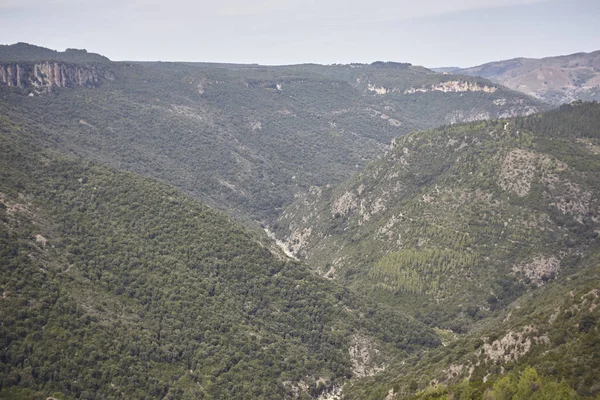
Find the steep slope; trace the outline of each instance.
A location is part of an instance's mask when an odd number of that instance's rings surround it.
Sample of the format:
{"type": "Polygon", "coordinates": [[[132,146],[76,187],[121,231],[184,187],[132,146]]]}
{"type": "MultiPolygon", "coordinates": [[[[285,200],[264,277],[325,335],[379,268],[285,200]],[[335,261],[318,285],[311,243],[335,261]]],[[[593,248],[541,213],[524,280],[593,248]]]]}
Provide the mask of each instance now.
{"type": "Polygon", "coordinates": [[[99,86],[105,80],[115,79],[108,67],[110,59],[94,53],[89,53],[85,50],[71,49],[61,52],[23,43],[18,43],[14,45],[0,45],[0,85],[18,88],[22,93],[31,96],[47,94],[58,88],[86,87],[91,88],[99,86]]]}
{"type": "Polygon", "coordinates": [[[495,118],[504,118],[531,114],[547,109],[540,103],[534,103],[516,93],[485,79],[453,74],[438,74],[421,67],[410,67],[398,68],[396,63],[376,63],[366,68],[356,68],[352,77],[354,84],[359,88],[381,99],[388,108],[401,110],[409,119],[421,122],[418,126],[425,128],[434,128],[441,125],[495,118]]]}
{"type": "Polygon", "coordinates": [[[555,283],[546,285],[521,297],[505,310],[464,336],[446,335],[445,346],[434,351],[390,366],[384,373],[356,382],[344,389],[347,399],[381,399],[390,394],[389,399],[402,398],[435,399],[459,398],[482,399],[560,399],[595,398],[600,392],[600,303],[599,289],[600,283],[600,254],[597,249],[581,263],[580,271],[555,283]],[[532,365],[539,375],[530,387],[530,392],[522,393],[523,387],[517,383],[530,375],[532,365]]]}
{"type": "Polygon", "coordinates": [[[480,66],[463,69],[458,69],[451,71],[455,73],[484,77],[515,90],[522,92],[553,104],[567,103],[576,100],[600,100],[600,51],[589,53],[578,53],[564,56],[550,57],[540,59],[520,58],[488,63],[480,66]]]}
{"type": "Polygon", "coordinates": [[[375,63],[371,65],[305,65],[274,67],[250,65],[168,63],[123,63],[52,61],[51,65],[65,65],[65,72],[52,75],[40,72],[50,56],[34,49],[41,59],[22,62],[11,52],[0,53],[1,67],[7,71],[6,85],[0,85],[0,111],[19,123],[44,131],[58,147],[94,161],[167,181],[188,193],[239,217],[271,222],[296,194],[306,191],[310,186],[340,182],[380,155],[392,139],[408,132],[460,121],[529,114],[546,107],[541,103],[480,78],[436,74],[424,68],[394,63],[375,63]],[[79,82],[65,85],[55,76],[67,76],[65,82],[79,82]],[[78,80],[82,76],[92,76],[89,80],[78,80]]]}
{"type": "MultiPolygon", "coordinates": [[[[446,347],[391,366],[385,372],[343,388],[347,398],[404,398],[425,389],[416,398],[474,398],[513,398],[507,394],[532,373],[527,367],[536,367],[547,387],[535,395],[541,398],[593,396],[600,392],[600,342],[600,269],[600,131],[600,105],[596,103],[573,103],[542,115],[448,127],[410,134],[396,140],[385,157],[369,165],[362,173],[338,187],[314,188],[285,210],[275,230],[297,256],[306,260],[326,276],[403,310],[411,310],[418,319],[439,329],[446,347]],[[514,371],[509,377],[501,378],[506,371],[514,371]]],[[[514,398],[533,398],[534,392],[514,398]]]]}
{"type": "Polygon", "coordinates": [[[410,134],[395,141],[386,156],[349,181],[337,187],[314,188],[288,208],[279,219],[276,230],[296,255],[305,259],[322,273],[389,303],[409,307],[426,323],[464,333],[474,322],[503,308],[524,292],[552,281],[558,276],[568,276],[578,269],[582,258],[597,247],[600,218],[600,159],[598,130],[600,106],[596,103],[565,106],[541,116],[454,126],[410,134]]]}
{"type": "Polygon", "coordinates": [[[437,336],[421,324],[394,311],[369,303],[339,286],[314,275],[303,265],[270,253],[257,236],[172,187],[140,176],[105,168],[34,145],[45,142],[38,133],[0,117],[0,398],[23,399],[70,398],[310,398],[337,387],[349,378],[369,375],[387,366],[392,358],[402,358],[416,351],[439,344],[437,336]]]}

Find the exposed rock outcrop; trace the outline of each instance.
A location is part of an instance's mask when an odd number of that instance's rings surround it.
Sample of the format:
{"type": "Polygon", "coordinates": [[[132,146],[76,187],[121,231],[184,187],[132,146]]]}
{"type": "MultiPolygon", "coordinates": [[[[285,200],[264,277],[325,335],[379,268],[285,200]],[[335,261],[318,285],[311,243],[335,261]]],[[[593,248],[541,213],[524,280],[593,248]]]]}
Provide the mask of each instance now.
{"type": "Polygon", "coordinates": [[[396,87],[390,88],[375,85],[371,83],[367,84],[367,90],[376,94],[381,95],[400,92],[406,94],[434,92],[452,93],[475,92],[493,93],[497,91],[497,87],[492,85],[490,86],[474,82],[459,80],[454,80],[437,83],[437,84],[426,85],[419,87],[414,87],[404,90],[396,87]]]}
{"type": "Polygon", "coordinates": [[[50,93],[54,88],[67,87],[75,87],[79,86],[88,87],[97,87],[102,81],[105,76],[96,66],[90,65],[80,65],[47,61],[32,63],[16,63],[0,64],[0,84],[19,88],[32,90],[29,92],[35,94],[50,93]]]}
{"type": "Polygon", "coordinates": [[[437,91],[446,93],[469,92],[478,92],[493,93],[497,91],[497,87],[494,86],[482,85],[476,82],[474,82],[455,80],[457,81],[448,81],[433,85],[416,88],[411,88],[404,91],[405,94],[412,94],[421,92],[423,93],[437,91]]]}

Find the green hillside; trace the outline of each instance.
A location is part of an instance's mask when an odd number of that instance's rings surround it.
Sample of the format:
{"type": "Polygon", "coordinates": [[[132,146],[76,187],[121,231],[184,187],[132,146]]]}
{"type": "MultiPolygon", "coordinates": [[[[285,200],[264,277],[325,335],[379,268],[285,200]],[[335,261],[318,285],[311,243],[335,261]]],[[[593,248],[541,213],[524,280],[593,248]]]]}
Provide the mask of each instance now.
{"type": "Polygon", "coordinates": [[[600,277],[600,253],[597,249],[579,265],[580,269],[569,277],[527,292],[504,310],[480,322],[467,334],[461,335],[445,332],[444,346],[421,356],[398,362],[377,376],[364,379],[343,389],[347,399],[382,399],[392,390],[396,398],[425,399],[555,399],[596,398],[599,394],[600,358],[600,299],[598,292],[600,277]],[[532,377],[532,366],[535,370],[533,382],[523,387],[532,377]]]}
{"type": "Polygon", "coordinates": [[[305,266],[271,253],[260,238],[172,187],[134,174],[107,169],[33,144],[44,142],[39,133],[17,125],[2,116],[0,130],[0,399],[99,398],[311,398],[390,362],[439,344],[438,336],[429,329],[395,311],[370,303],[336,284],[312,274],[305,266]]]}
{"type": "MultiPolygon", "coordinates": [[[[445,332],[455,349],[444,348],[427,360],[414,361],[413,367],[402,366],[401,372],[416,379],[421,388],[456,364],[456,376],[478,379],[530,363],[559,380],[563,378],[583,395],[597,394],[600,383],[598,379],[598,313],[600,205],[600,106],[596,103],[575,103],[544,114],[523,118],[442,127],[436,130],[412,133],[394,141],[392,150],[355,177],[338,187],[314,188],[289,207],[278,221],[276,231],[292,251],[322,274],[383,302],[411,312],[416,318],[445,332]]],[[[398,383],[401,379],[391,373],[375,377],[398,383]]],[[[387,393],[391,386],[376,388],[387,393]]]]}
{"type": "Polygon", "coordinates": [[[198,63],[114,62],[84,50],[55,51],[22,43],[0,47],[0,399],[186,399],[487,399],[597,399],[600,394],[600,104],[576,102],[548,112],[548,105],[483,78],[443,73],[405,63],[270,66],[198,63]]]}
{"type": "Polygon", "coordinates": [[[427,69],[406,64],[306,65],[271,67],[251,65],[171,63],[90,63],[87,58],[80,65],[67,58],[63,80],[52,80],[50,93],[39,94],[39,79],[29,76],[42,68],[37,63],[55,57],[34,47],[24,62],[14,55],[16,45],[0,48],[0,66],[7,68],[6,77],[12,76],[13,88],[0,84],[0,111],[21,124],[43,132],[59,148],[95,162],[157,178],[236,216],[271,223],[296,194],[304,192],[312,185],[323,185],[341,182],[381,155],[392,139],[415,130],[433,128],[441,124],[469,120],[526,114],[547,108],[542,103],[479,78],[437,74],[427,69]],[[19,82],[13,78],[18,64],[23,74],[19,82]],[[78,79],[81,75],[90,76],[87,80],[78,79]]]}

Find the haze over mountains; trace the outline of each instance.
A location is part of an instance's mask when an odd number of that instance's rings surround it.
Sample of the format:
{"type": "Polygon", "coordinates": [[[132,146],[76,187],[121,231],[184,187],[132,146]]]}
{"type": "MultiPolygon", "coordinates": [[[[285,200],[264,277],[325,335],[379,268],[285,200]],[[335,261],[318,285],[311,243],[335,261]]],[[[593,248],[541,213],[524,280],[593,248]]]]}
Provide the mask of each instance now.
{"type": "Polygon", "coordinates": [[[462,69],[458,68],[436,69],[440,71],[457,73],[484,77],[510,88],[527,94],[556,105],[577,100],[600,100],[600,50],[590,53],[581,53],[537,59],[527,58],[519,58],[502,61],[491,62],[479,66],[462,69]]]}
{"type": "Polygon", "coordinates": [[[56,51],[21,43],[0,48],[0,398],[114,398],[465,399],[594,398],[600,394],[600,178],[600,106],[595,102],[576,102],[551,109],[569,96],[593,99],[597,53],[577,58],[481,66],[482,78],[472,71],[439,73],[407,63],[377,61],[369,64],[268,66],[204,63],[116,62],[84,50],[56,51]],[[505,75],[527,83],[534,64],[555,91],[523,93],[500,84],[505,75]],[[581,85],[560,95],[547,71],[581,85]]]}

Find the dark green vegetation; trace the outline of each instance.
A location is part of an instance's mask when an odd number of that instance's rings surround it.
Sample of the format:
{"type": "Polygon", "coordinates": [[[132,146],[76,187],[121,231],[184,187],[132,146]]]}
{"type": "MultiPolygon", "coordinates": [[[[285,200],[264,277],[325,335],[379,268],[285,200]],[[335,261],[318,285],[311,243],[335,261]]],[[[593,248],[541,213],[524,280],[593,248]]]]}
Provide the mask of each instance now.
{"type": "Polygon", "coordinates": [[[53,61],[73,63],[110,63],[109,59],[98,54],[93,53],[89,53],[85,50],[77,49],[68,49],[63,52],[56,51],[42,47],[24,43],[19,43],[12,45],[0,45],[0,62],[32,62],[44,60],[47,61],[53,61]]]}
{"type": "Polygon", "coordinates": [[[399,358],[440,342],[431,330],[392,310],[372,305],[340,286],[310,273],[305,266],[273,255],[255,235],[170,186],[126,172],[118,172],[34,146],[40,136],[1,117],[0,132],[0,398],[45,398],[57,391],[59,398],[280,398],[293,395],[314,396],[352,377],[354,368],[348,350],[357,335],[385,351],[386,357],[399,358]]]}
{"type": "MultiPolygon", "coordinates": [[[[348,394],[349,399],[382,399],[392,388],[399,398],[409,397],[420,390],[425,391],[416,398],[478,399],[514,398],[510,396],[494,397],[489,393],[498,381],[511,381],[515,383],[522,372],[530,366],[534,366],[550,393],[544,397],[549,399],[596,398],[599,394],[598,376],[600,376],[600,299],[598,290],[600,279],[600,253],[597,249],[579,266],[580,270],[569,277],[527,292],[504,310],[496,312],[494,316],[479,322],[467,335],[457,335],[446,331],[445,346],[418,357],[396,363],[379,375],[355,382],[348,394]],[[561,397],[556,394],[552,395],[557,383],[570,394],[561,397]],[[431,384],[436,382],[443,385],[434,391],[431,384]],[[433,392],[438,396],[428,397],[424,394],[433,392]]],[[[507,386],[516,389],[516,383],[507,386]]]]}
{"type": "Polygon", "coordinates": [[[535,369],[529,367],[520,373],[516,373],[512,372],[506,376],[494,382],[488,381],[486,385],[476,384],[465,380],[461,384],[448,387],[441,385],[434,388],[430,388],[418,393],[413,399],[425,400],[468,399],[475,397],[493,400],[509,399],[516,400],[533,400],[537,399],[558,400],[577,399],[575,391],[563,381],[559,383],[539,376],[535,369]]]}
{"type": "Polygon", "coordinates": [[[286,239],[290,248],[324,274],[385,303],[413,312],[414,316],[430,326],[445,329],[447,347],[418,360],[391,369],[370,379],[382,385],[365,382],[355,384],[361,386],[375,399],[396,385],[407,392],[412,379],[423,389],[432,378],[445,379],[470,376],[475,380],[506,370],[529,364],[558,381],[563,378],[583,396],[595,395],[600,389],[599,299],[600,165],[600,106],[596,103],[575,103],[539,116],[459,125],[411,134],[396,140],[391,151],[354,178],[336,188],[315,189],[289,207],[278,222],[278,233],[286,239]]]}
{"type": "Polygon", "coordinates": [[[171,63],[115,63],[97,55],[75,50],[60,53],[22,44],[0,48],[0,398],[312,398],[341,389],[347,399],[417,398],[421,399],[574,398],[599,396],[600,251],[597,243],[600,230],[600,105],[579,103],[544,114],[510,120],[494,119],[533,113],[545,106],[481,78],[439,74],[410,64],[377,62],[370,65],[305,65],[280,67],[171,63]],[[309,265],[288,260],[262,233],[246,229],[194,198],[200,198],[238,218],[266,222],[309,265]],[[337,187],[330,187],[379,157],[357,176],[337,187]],[[485,120],[466,125],[454,123],[485,120]]]}
{"type": "MultiPolygon", "coordinates": [[[[271,223],[296,194],[303,192],[311,185],[324,185],[343,181],[382,153],[392,139],[414,130],[432,128],[445,123],[530,113],[545,107],[542,103],[479,78],[436,74],[427,69],[406,64],[378,63],[371,65],[305,65],[274,67],[242,65],[164,63],[91,63],[86,57],[77,68],[76,58],[64,56],[68,66],[66,76],[92,75],[90,79],[64,88],[60,80],[53,82],[51,93],[28,97],[35,87],[24,74],[21,80],[23,88],[8,88],[0,84],[0,111],[22,125],[44,132],[57,147],[95,162],[157,178],[234,215],[271,223]],[[450,86],[446,92],[430,91],[431,87],[446,82],[462,82],[457,89],[450,86]],[[411,88],[425,89],[429,92],[404,93],[411,88]],[[481,91],[486,85],[495,89],[493,93],[481,91]]],[[[57,53],[33,47],[27,55],[26,45],[0,47],[0,66],[20,64],[22,70],[35,71],[36,60],[58,59],[57,53]]]]}

